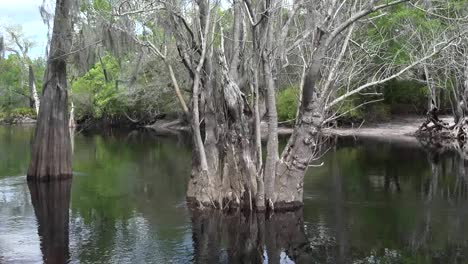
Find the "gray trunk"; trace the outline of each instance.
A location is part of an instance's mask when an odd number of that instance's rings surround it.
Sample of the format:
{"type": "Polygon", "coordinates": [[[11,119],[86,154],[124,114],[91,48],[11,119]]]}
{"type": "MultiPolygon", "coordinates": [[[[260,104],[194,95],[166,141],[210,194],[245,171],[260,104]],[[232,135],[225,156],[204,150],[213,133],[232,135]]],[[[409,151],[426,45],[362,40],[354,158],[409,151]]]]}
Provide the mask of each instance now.
{"type": "MultiPolygon", "coordinates": [[[[189,202],[201,207],[205,206],[223,209],[231,208],[247,208],[251,210],[256,205],[257,191],[257,174],[255,156],[255,146],[252,134],[251,124],[245,114],[246,109],[244,95],[239,88],[236,79],[231,76],[224,49],[224,37],[221,29],[221,43],[219,51],[215,54],[210,50],[203,65],[200,92],[205,104],[200,110],[203,116],[204,138],[202,144],[206,153],[207,171],[197,169],[200,162],[196,157],[194,161],[192,175],[188,184],[187,197],[189,202]],[[212,67],[213,58],[218,63],[217,67],[212,67]],[[220,80],[213,78],[219,76],[220,80]]],[[[207,11],[205,4],[199,3],[200,11],[200,20],[204,21],[207,11]]],[[[240,44],[235,40],[236,45],[240,44]]]]}

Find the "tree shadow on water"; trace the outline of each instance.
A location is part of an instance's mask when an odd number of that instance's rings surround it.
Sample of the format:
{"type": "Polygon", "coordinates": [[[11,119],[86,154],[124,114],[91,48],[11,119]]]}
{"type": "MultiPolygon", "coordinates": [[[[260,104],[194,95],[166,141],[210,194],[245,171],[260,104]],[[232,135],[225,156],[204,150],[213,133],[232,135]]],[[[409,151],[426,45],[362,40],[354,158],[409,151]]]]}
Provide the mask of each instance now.
{"type": "Polygon", "coordinates": [[[66,263],[70,260],[69,243],[69,212],[71,185],[71,180],[60,181],[44,183],[40,182],[28,182],[29,192],[30,190],[31,198],[37,220],[38,228],[38,234],[40,238],[41,249],[43,257],[43,262],[47,264],[66,263]]]}
{"type": "Polygon", "coordinates": [[[297,211],[277,213],[270,216],[263,213],[254,214],[232,213],[228,214],[214,210],[204,211],[192,210],[192,224],[194,247],[194,263],[312,263],[315,258],[304,230],[303,213],[302,209],[297,211]]]}

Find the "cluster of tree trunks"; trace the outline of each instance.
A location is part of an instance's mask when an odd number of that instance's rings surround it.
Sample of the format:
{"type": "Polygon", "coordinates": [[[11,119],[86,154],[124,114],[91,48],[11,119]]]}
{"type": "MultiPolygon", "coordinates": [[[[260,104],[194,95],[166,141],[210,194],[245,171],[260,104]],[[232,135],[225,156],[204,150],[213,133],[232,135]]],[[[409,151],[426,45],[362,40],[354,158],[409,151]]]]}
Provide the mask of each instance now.
{"type": "MultiPolygon", "coordinates": [[[[282,45],[272,45],[275,41],[284,44],[291,18],[301,5],[300,1],[294,5],[290,18],[282,25],[274,24],[278,15],[276,1],[266,1],[257,6],[249,1],[233,1],[234,15],[232,38],[232,47],[229,53],[224,51],[224,38],[222,28],[220,30],[221,43],[219,48],[206,49],[206,43],[213,39],[215,28],[222,26],[210,23],[209,1],[199,0],[197,4],[199,8],[199,21],[200,29],[186,30],[190,32],[200,32],[199,41],[190,33],[191,42],[200,42],[191,49],[198,49],[198,56],[190,57],[187,37],[179,33],[177,39],[179,53],[193,80],[192,114],[191,119],[194,147],[193,171],[189,181],[187,194],[189,202],[200,207],[213,207],[221,209],[241,208],[251,210],[291,210],[303,206],[303,186],[305,173],[319,154],[323,140],[320,132],[334,105],[370,86],[395,78],[415,64],[385,79],[366,84],[333,100],[329,100],[335,88],[333,80],[336,76],[340,61],[345,53],[352,31],[352,26],[356,21],[377,10],[405,2],[405,0],[391,2],[377,6],[369,5],[345,19],[341,24],[332,26],[333,9],[337,7],[335,2],[324,6],[327,16],[321,25],[317,25],[310,64],[304,70],[301,99],[294,131],[281,155],[279,155],[275,95],[276,82],[273,72],[276,61],[281,55],[282,45]],[[263,164],[259,130],[260,119],[258,102],[260,86],[264,88],[268,127],[265,164],[263,164]],[[242,32],[250,32],[254,63],[247,66],[239,62],[240,47],[244,40],[242,32]],[[327,76],[323,74],[327,53],[333,47],[338,50],[336,61],[328,71],[327,76]],[[243,91],[248,91],[248,87],[251,92],[253,105],[250,105],[243,91]],[[248,17],[252,27],[244,26],[243,15],[248,17]],[[322,27],[329,27],[331,32],[323,32],[322,27]],[[346,33],[344,38],[337,39],[342,33],[346,33]],[[276,27],[280,27],[282,32],[274,31],[276,27]],[[338,48],[333,46],[339,41],[338,48]],[[213,68],[213,61],[218,64],[213,68]],[[246,11],[240,11],[244,6],[246,11]]],[[[179,24],[178,17],[173,19],[176,28],[184,28],[179,24]]]]}

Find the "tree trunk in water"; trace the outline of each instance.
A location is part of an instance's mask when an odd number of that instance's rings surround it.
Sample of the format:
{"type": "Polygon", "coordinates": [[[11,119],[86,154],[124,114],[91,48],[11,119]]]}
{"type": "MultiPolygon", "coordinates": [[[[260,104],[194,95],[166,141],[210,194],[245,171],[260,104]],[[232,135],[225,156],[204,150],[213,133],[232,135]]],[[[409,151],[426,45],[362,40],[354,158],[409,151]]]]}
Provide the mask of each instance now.
{"type": "Polygon", "coordinates": [[[312,62],[311,68],[305,79],[303,90],[302,105],[301,103],[300,111],[295,128],[278,162],[276,171],[275,190],[274,205],[276,210],[289,210],[303,205],[303,192],[304,176],[311,163],[316,157],[320,147],[320,142],[321,135],[320,131],[323,120],[323,103],[318,100],[315,90],[315,84],[319,77],[319,72],[322,58],[324,57],[319,48],[312,62]]]}
{"type": "Polygon", "coordinates": [[[71,160],[71,147],[70,136],[68,126],[68,107],[66,65],[66,53],[70,50],[71,44],[71,24],[69,20],[71,0],[57,0],[54,22],[54,26],[50,50],[50,54],[45,75],[42,100],[42,104],[39,110],[38,120],[36,129],[34,142],[32,148],[31,162],[28,171],[28,180],[41,181],[48,181],[69,178],[72,176],[71,160]]]}
{"type": "Polygon", "coordinates": [[[265,193],[263,173],[263,164],[261,134],[261,120],[259,106],[259,97],[258,70],[253,68],[254,76],[254,81],[253,88],[255,100],[254,103],[254,118],[255,140],[255,149],[257,170],[256,171],[257,183],[257,187],[256,208],[262,210],[265,208],[265,193]]]}
{"type": "Polygon", "coordinates": [[[187,195],[189,202],[193,202],[197,205],[214,207],[222,209],[242,207],[252,209],[256,203],[257,193],[257,173],[254,160],[255,146],[250,131],[252,130],[245,114],[244,96],[235,82],[230,76],[224,50],[224,37],[221,35],[221,49],[217,55],[219,65],[216,69],[222,78],[221,83],[216,83],[209,77],[212,73],[211,59],[206,61],[204,69],[203,87],[202,91],[206,100],[204,110],[205,139],[203,143],[207,159],[207,171],[198,169],[200,160],[194,160],[192,175],[189,181],[187,195]]]}
{"type": "MultiPolygon", "coordinates": [[[[270,63],[274,60],[271,58],[273,51],[272,45],[273,39],[273,21],[269,21],[266,30],[267,30],[265,42],[266,46],[262,53],[263,66],[267,93],[267,98],[266,102],[267,106],[268,126],[267,151],[264,174],[265,184],[265,197],[268,207],[273,207],[275,178],[276,174],[276,166],[278,159],[278,121],[276,105],[276,96],[272,70],[270,63]]],[[[269,3],[272,5],[267,8],[275,8],[274,3],[269,3]]],[[[268,10],[267,16],[271,16],[272,12],[268,10]]]]}
{"type": "Polygon", "coordinates": [[[37,115],[39,114],[40,100],[37,91],[36,87],[34,74],[33,69],[31,65],[29,65],[29,79],[30,99],[30,107],[35,109],[37,115]]]}
{"type": "Polygon", "coordinates": [[[28,185],[38,225],[38,233],[41,239],[41,249],[44,263],[68,263],[70,257],[69,248],[69,210],[71,187],[71,180],[65,180],[51,183],[46,183],[28,182],[28,185]]]}

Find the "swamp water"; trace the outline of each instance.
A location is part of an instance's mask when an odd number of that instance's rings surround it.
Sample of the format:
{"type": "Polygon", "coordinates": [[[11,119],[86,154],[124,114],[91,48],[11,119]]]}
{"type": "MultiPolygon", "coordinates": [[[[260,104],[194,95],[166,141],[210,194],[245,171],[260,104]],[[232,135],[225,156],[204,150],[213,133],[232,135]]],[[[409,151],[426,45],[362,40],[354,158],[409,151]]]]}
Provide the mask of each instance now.
{"type": "Polygon", "coordinates": [[[191,156],[188,141],[181,137],[156,137],[150,133],[134,132],[129,133],[79,134],[74,136],[73,180],[39,187],[27,184],[25,174],[28,166],[32,127],[0,127],[0,263],[279,263],[468,263],[468,163],[455,153],[430,153],[419,146],[417,142],[389,142],[382,140],[343,138],[316,164],[324,162],[323,166],[310,169],[305,179],[304,208],[296,212],[278,213],[266,217],[262,214],[238,214],[224,215],[217,212],[192,212],[185,206],[185,187],[190,174],[191,156]]]}

